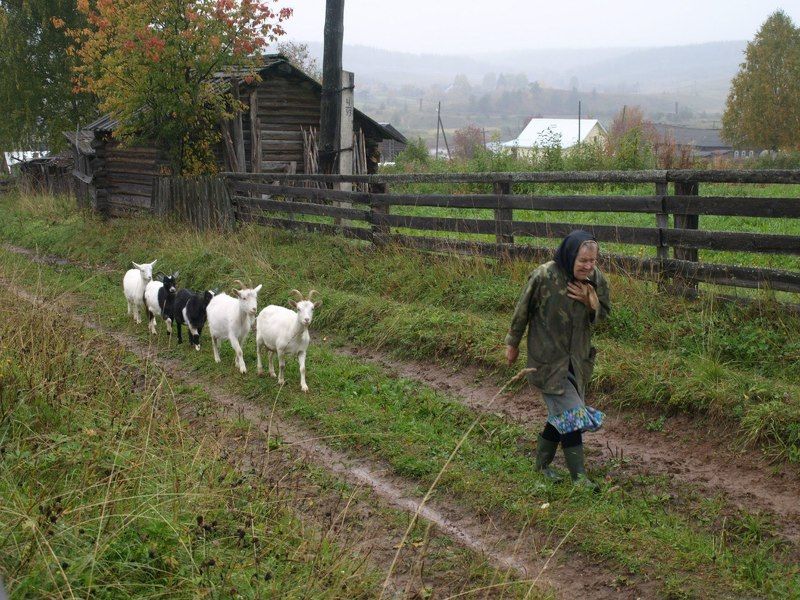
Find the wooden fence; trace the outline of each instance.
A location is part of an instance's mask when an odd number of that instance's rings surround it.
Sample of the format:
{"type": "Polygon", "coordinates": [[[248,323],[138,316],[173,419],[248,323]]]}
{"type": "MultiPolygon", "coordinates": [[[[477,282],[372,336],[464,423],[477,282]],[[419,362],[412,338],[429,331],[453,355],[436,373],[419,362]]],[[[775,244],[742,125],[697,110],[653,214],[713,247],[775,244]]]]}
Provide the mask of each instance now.
{"type": "Polygon", "coordinates": [[[218,178],[204,177],[191,178],[187,177],[156,177],[153,181],[151,208],[154,215],[161,216],[171,215],[188,222],[198,229],[212,228],[231,229],[235,221],[235,215],[228,189],[224,180],[218,178]]]}
{"type": "Polygon", "coordinates": [[[395,243],[426,250],[463,252],[499,257],[540,257],[553,251],[537,245],[529,238],[560,238],[577,227],[592,232],[600,242],[654,247],[653,257],[644,258],[622,253],[604,254],[612,267],[640,276],[670,278],[682,291],[692,293],[699,282],[738,287],[800,293],[800,271],[700,262],[699,250],[747,252],[792,256],[800,255],[800,235],[700,230],[700,217],[708,215],[800,219],[800,198],[770,197],[699,196],[701,183],[774,184],[800,184],[800,170],[674,170],[670,171],[549,172],[529,173],[359,175],[225,174],[238,220],[255,221],[269,226],[337,234],[381,244],[395,243]],[[652,184],[652,195],[546,195],[514,194],[514,185],[529,184],[652,184]],[[644,227],[573,222],[527,221],[515,210],[552,212],[635,213],[653,215],[652,226],[644,227]],[[493,193],[445,194],[390,193],[391,185],[432,184],[490,184],[493,193]],[[455,209],[446,216],[393,213],[392,208],[408,213],[410,208],[455,209]],[[355,182],[369,187],[367,192],[342,191],[324,186],[355,182]],[[477,209],[491,209],[493,218],[477,218],[457,213],[477,209]],[[333,218],[332,222],[320,222],[319,216],[333,218]],[[321,187],[305,187],[311,180],[321,187]]]}

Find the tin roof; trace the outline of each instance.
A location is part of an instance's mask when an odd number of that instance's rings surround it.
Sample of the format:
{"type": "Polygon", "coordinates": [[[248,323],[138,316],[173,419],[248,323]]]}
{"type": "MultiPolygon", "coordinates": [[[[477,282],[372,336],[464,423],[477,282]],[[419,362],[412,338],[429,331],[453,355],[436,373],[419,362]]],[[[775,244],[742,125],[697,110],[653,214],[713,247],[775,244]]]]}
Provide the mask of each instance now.
{"type": "Polygon", "coordinates": [[[555,139],[559,139],[561,148],[568,148],[584,141],[592,129],[598,124],[604,133],[605,130],[597,119],[541,118],[532,118],[517,138],[500,144],[504,147],[512,147],[531,148],[551,145],[555,139]],[[577,138],[580,130],[580,139],[577,138]]]}
{"type": "Polygon", "coordinates": [[[72,147],[77,147],[80,154],[87,155],[94,155],[95,153],[94,148],[92,148],[91,143],[94,138],[94,133],[88,129],[84,129],[79,131],[68,131],[62,132],[69,141],[72,147]]]}
{"type": "Polygon", "coordinates": [[[721,129],[716,129],[687,127],[675,125],[656,123],[654,125],[659,135],[663,137],[669,135],[679,145],[689,145],[701,148],[732,149],[732,146],[721,139],[721,129]]]}

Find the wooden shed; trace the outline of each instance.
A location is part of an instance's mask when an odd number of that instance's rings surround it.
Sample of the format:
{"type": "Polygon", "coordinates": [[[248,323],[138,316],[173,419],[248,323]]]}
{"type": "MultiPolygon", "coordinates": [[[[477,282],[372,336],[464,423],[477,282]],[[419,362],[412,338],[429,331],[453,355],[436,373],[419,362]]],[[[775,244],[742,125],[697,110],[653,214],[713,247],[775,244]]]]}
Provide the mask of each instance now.
{"type": "MultiPolygon", "coordinates": [[[[264,66],[258,71],[261,80],[250,84],[245,82],[242,72],[230,71],[216,74],[219,80],[229,80],[245,105],[249,107],[230,122],[221,124],[223,140],[218,152],[220,171],[267,172],[273,171],[307,173],[316,173],[316,134],[320,123],[321,83],[295,66],[282,54],[264,56],[264,66]]],[[[74,144],[75,152],[85,156],[76,156],[75,176],[88,186],[87,193],[102,210],[115,214],[150,208],[154,177],[167,172],[166,152],[155,145],[122,146],[112,138],[118,122],[109,116],[104,116],[87,126],[80,134],[82,143],[74,144]]],[[[406,141],[394,128],[386,128],[360,111],[354,108],[354,173],[375,173],[380,157],[380,143],[385,140],[406,141]]]]}

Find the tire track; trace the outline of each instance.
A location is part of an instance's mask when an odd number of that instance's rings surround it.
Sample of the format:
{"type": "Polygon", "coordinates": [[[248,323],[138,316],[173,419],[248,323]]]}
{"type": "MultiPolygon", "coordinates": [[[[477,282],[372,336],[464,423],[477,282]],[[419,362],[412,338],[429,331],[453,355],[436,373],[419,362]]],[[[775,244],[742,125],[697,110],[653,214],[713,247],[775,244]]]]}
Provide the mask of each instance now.
{"type": "MultiPolygon", "coordinates": [[[[720,436],[716,444],[708,439],[708,430],[685,416],[670,417],[662,432],[649,432],[621,414],[610,413],[602,430],[587,435],[587,450],[596,456],[599,447],[602,459],[625,457],[633,463],[633,468],[653,474],[667,474],[674,482],[695,485],[710,497],[720,492],[738,508],[749,513],[763,511],[779,517],[774,524],[780,534],[794,544],[800,543],[800,474],[788,465],[776,470],[762,456],[730,450],[734,441],[720,436]]],[[[343,346],[336,350],[341,354],[375,364],[391,374],[413,380],[440,391],[474,410],[500,414],[536,432],[542,427],[547,415],[538,390],[527,388],[498,397],[487,410],[487,404],[497,391],[486,375],[474,367],[452,371],[432,363],[398,360],[380,351],[343,346]]]]}
{"type": "MultiPolygon", "coordinates": [[[[463,547],[485,558],[488,563],[500,570],[510,572],[543,588],[550,587],[562,598],[588,594],[593,598],[643,598],[655,595],[659,582],[628,581],[623,589],[616,586],[615,579],[618,573],[606,570],[600,565],[562,547],[560,542],[552,544],[548,534],[529,528],[519,531],[503,521],[477,515],[453,502],[440,499],[423,504],[422,498],[416,491],[416,483],[390,474],[390,467],[374,461],[350,457],[325,445],[311,432],[274,414],[268,414],[264,409],[195,373],[189,376],[180,361],[159,357],[156,349],[127,334],[109,329],[86,317],[72,314],[71,318],[83,326],[101,333],[141,359],[157,365],[177,381],[191,385],[202,385],[208,395],[228,412],[245,418],[269,439],[279,437],[283,443],[293,447],[309,461],[326,469],[354,486],[367,488],[385,505],[420,517],[463,547]]],[[[43,303],[43,299],[5,280],[6,288],[23,300],[36,304],[43,303]]]]}

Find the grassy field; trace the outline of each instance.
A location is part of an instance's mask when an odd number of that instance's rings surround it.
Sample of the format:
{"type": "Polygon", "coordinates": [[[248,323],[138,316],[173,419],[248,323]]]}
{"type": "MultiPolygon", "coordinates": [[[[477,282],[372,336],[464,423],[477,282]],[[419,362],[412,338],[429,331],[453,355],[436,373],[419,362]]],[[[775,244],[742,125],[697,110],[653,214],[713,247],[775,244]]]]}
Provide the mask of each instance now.
{"type": "MultiPolygon", "coordinates": [[[[314,466],[274,457],[283,450],[280,436],[268,440],[273,456],[269,476],[241,466],[249,461],[241,439],[257,437],[247,420],[223,416],[201,386],[175,383],[162,369],[122,350],[104,335],[63,318],[71,296],[50,286],[42,276],[31,289],[50,297],[50,308],[34,307],[7,290],[0,291],[0,536],[0,578],[13,598],[378,598],[385,576],[386,563],[376,564],[364,539],[375,528],[397,542],[409,523],[407,514],[369,503],[364,494],[314,466]],[[308,519],[300,507],[315,506],[315,518],[308,519]],[[189,413],[204,421],[201,427],[186,421],[189,413]],[[353,507],[360,502],[368,504],[362,515],[353,507]],[[367,516],[370,529],[360,519],[367,516]]],[[[501,590],[505,597],[544,600],[550,595],[486,564],[484,560],[419,524],[410,530],[409,550],[424,546],[424,552],[404,550],[398,571],[403,572],[420,560],[434,574],[422,588],[407,583],[412,594],[461,593],[488,588],[501,590]]],[[[2,270],[4,281],[16,281],[23,271],[2,270]]]]}
{"type": "MultiPolygon", "coordinates": [[[[656,228],[655,214],[608,212],[514,210],[514,221],[546,223],[568,223],[578,225],[601,225],[625,227],[656,228]]],[[[709,231],[753,233],[800,236],[800,219],[703,215],[699,219],[699,229],[709,231]]],[[[652,184],[515,184],[514,194],[553,195],[607,195],[611,196],[652,195],[656,193],[652,184]]],[[[800,271],[800,255],[710,250],[699,250],[699,261],[710,263],[800,271]]],[[[700,196],[788,198],[800,200],[800,185],[764,184],[700,184],[700,196]]],[[[486,209],[461,209],[418,206],[392,206],[392,215],[430,216],[463,219],[494,219],[493,211],[486,209]]],[[[391,186],[392,193],[439,194],[493,193],[490,184],[410,184],[391,186]]],[[[495,242],[495,236],[491,235],[392,228],[394,233],[461,240],[495,242]]],[[[602,247],[604,252],[640,257],[656,257],[656,247],[634,244],[605,242],[602,247]]],[[[559,239],[516,236],[514,242],[542,247],[556,247],[559,239]]],[[[332,218],[312,216],[293,215],[295,219],[331,224],[332,218]]],[[[270,213],[271,216],[288,217],[288,213],[270,213]]],[[[356,226],[370,227],[368,223],[352,222],[356,226]]],[[[358,204],[358,208],[369,209],[358,204]]],[[[673,226],[670,215],[669,226],[673,226]]]]}
{"type": "MultiPolygon", "coordinates": [[[[375,249],[337,239],[293,235],[252,226],[231,235],[186,233],[180,226],[144,219],[103,222],[74,210],[67,201],[9,198],[0,203],[0,239],[71,259],[82,266],[47,267],[6,251],[0,253],[2,275],[30,285],[40,281],[49,294],[69,293],[82,300],[86,311],[108,326],[147,339],[145,327],[134,328],[126,316],[118,281],[130,260],[159,260],[165,269],[180,269],[185,286],[226,288],[236,278],[264,284],[259,304],[281,302],[290,288],[318,289],[325,300],[313,327],[324,335],[389,350],[400,356],[481,364],[503,378],[513,373],[502,362],[502,340],[516,296],[531,266],[522,262],[494,264],[475,259],[419,255],[398,249],[375,249]]],[[[666,597],[797,596],[800,592],[800,578],[792,549],[773,536],[769,518],[738,511],[722,499],[704,498],[685,490],[678,495],[664,478],[618,475],[609,464],[592,474],[601,480],[608,474],[607,493],[595,497],[548,483],[532,471],[528,448],[533,434],[500,418],[484,416],[479,433],[470,437],[442,479],[439,492],[488,515],[497,512],[521,526],[537,526],[626,577],[658,581],[666,597]]],[[[598,405],[712,416],[718,426],[739,430],[742,445],[760,446],[778,460],[800,461],[800,409],[799,404],[800,344],[794,339],[800,320],[767,301],[747,308],[706,302],[690,303],[667,296],[640,282],[611,277],[615,306],[611,320],[597,332],[601,356],[593,391],[598,405]]],[[[384,460],[397,474],[427,486],[476,415],[447,397],[339,354],[320,339],[309,362],[309,396],[289,386],[279,395],[279,408],[329,438],[344,451],[384,460]]],[[[163,346],[163,354],[181,360],[187,368],[256,401],[276,396],[273,381],[233,374],[231,349],[225,348],[221,365],[214,364],[207,346],[201,354],[163,346]]],[[[255,362],[252,342],[244,353],[249,366],[255,362]]],[[[297,381],[296,365],[289,364],[288,381],[297,381]]]]}
{"type": "Polygon", "coordinates": [[[263,485],[256,477],[240,474],[220,458],[220,450],[209,440],[197,441],[178,418],[177,403],[201,403],[203,391],[182,386],[172,387],[162,373],[137,361],[94,333],[61,319],[58,313],[20,305],[20,300],[4,290],[0,295],[0,421],[0,569],[13,598],[72,597],[123,598],[140,597],[184,597],[372,597],[381,578],[357,559],[299,521],[291,508],[296,499],[263,485]]]}

